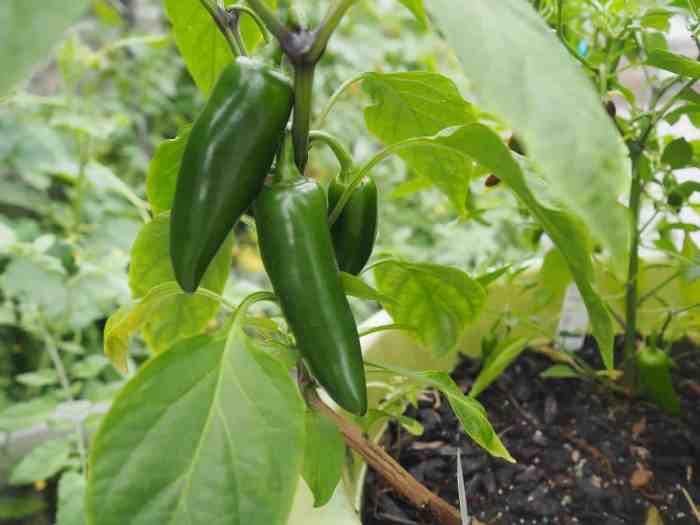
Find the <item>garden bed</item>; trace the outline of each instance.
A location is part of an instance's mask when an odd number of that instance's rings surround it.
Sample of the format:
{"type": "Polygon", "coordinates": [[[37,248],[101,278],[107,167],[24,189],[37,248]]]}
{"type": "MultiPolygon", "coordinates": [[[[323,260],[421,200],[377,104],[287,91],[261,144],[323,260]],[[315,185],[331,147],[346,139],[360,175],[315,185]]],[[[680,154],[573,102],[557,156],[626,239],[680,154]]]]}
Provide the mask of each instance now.
{"type": "MultiPolygon", "coordinates": [[[[438,395],[426,395],[416,408],[410,407],[406,412],[424,425],[424,434],[418,438],[392,424],[383,438],[386,448],[414,477],[454,505],[458,505],[456,451],[461,448],[464,475],[470,513],[486,524],[644,524],[649,513],[658,510],[665,524],[700,524],[700,516],[694,516],[688,498],[700,505],[700,350],[689,343],[675,345],[671,355],[681,362],[674,373],[684,412],[681,420],[668,416],[652,405],[616,395],[598,385],[576,379],[543,379],[538,375],[552,364],[545,356],[531,352],[523,353],[497,381],[480,396],[496,431],[518,463],[514,465],[490,457],[463,433],[447,402],[438,395]]],[[[366,478],[363,517],[364,525],[415,524],[434,523],[395,495],[370,469],[366,478]]],[[[479,363],[464,357],[452,375],[464,392],[468,391],[479,370],[479,363]]],[[[592,340],[588,339],[580,355],[593,366],[600,368],[598,353],[592,340]]]]}

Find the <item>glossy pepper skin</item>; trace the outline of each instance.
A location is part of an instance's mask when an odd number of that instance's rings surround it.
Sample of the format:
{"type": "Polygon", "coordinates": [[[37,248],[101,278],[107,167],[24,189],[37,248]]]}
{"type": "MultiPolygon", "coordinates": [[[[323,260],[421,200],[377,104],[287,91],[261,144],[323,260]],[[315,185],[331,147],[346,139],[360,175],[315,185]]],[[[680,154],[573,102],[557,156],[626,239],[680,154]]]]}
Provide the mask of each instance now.
{"type": "Polygon", "coordinates": [[[660,349],[649,347],[645,347],[637,352],[636,359],[640,385],[642,393],[671,415],[680,415],[681,411],[680,400],[673,386],[671,372],[672,361],[668,355],[660,349]]]}
{"type": "Polygon", "coordinates": [[[316,378],[336,403],[349,412],[360,415],[366,413],[367,407],[366,381],[359,338],[355,321],[341,283],[327,221],[327,201],[325,192],[317,183],[309,179],[298,179],[265,187],[256,201],[254,209],[262,260],[289,326],[294,334],[298,349],[316,378]]]}
{"type": "MultiPolygon", "coordinates": [[[[331,229],[332,238],[338,264],[341,271],[355,275],[359,274],[365,266],[372,253],[376,238],[378,218],[378,190],[373,180],[368,178],[363,181],[352,194],[342,212],[331,229]]],[[[332,212],[347,187],[341,183],[335,180],[329,187],[328,191],[329,211],[332,212]]]]}
{"type": "Polygon", "coordinates": [[[176,279],[184,291],[191,293],[197,289],[209,265],[229,233],[245,211],[250,207],[261,190],[282,139],[293,106],[293,88],[288,80],[261,63],[245,58],[239,58],[223,71],[205,108],[194,124],[182,159],[171,216],[171,255],[176,279]]]}

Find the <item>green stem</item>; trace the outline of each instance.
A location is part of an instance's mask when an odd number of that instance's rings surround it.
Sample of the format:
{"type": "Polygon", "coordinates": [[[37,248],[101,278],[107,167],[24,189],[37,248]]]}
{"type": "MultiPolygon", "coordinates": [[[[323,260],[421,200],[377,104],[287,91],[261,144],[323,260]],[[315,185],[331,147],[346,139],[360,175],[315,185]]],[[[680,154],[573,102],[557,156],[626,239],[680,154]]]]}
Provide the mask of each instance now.
{"type": "Polygon", "coordinates": [[[296,165],[303,175],[308,160],[309,138],[311,119],[313,90],[313,86],[315,70],[315,64],[303,62],[295,65],[295,100],[292,132],[296,165]]]}
{"type": "Polygon", "coordinates": [[[347,12],[358,0],[339,0],[330,10],[325,18],[319,27],[315,32],[315,39],[308,53],[307,60],[312,63],[316,63],[323,54],[331,37],[347,12]]]}
{"type": "Polygon", "coordinates": [[[632,179],[631,183],[629,207],[631,215],[631,239],[629,263],[626,286],[626,327],[624,353],[626,368],[626,376],[632,379],[634,356],[636,349],[638,290],[639,252],[640,235],[639,228],[642,187],[640,172],[640,161],[643,147],[637,144],[631,152],[632,168],[632,179]]]}
{"type": "MultiPolygon", "coordinates": [[[[69,378],[63,363],[58,349],[53,338],[48,331],[44,331],[43,337],[46,348],[58,377],[62,389],[68,401],[74,401],[74,397],[71,391],[71,386],[69,378]]],[[[82,422],[78,421],[75,425],[75,429],[77,437],[78,451],[80,456],[82,471],[87,473],[87,464],[86,437],[84,428],[82,422]]]]}
{"type": "Polygon", "coordinates": [[[640,307],[648,300],[655,296],[657,293],[677,279],[683,272],[682,270],[678,271],[645,294],[638,300],[638,307],[640,307]]]}
{"type": "Polygon", "coordinates": [[[370,328],[359,333],[360,338],[367,336],[371,334],[380,332],[385,331],[417,331],[416,327],[408,325],[395,323],[370,328]]]}
{"type": "Polygon", "coordinates": [[[200,0],[200,4],[205,8],[212,18],[223,35],[234,57],[240,56],[243,52],[239,47],[234,33],[231,29],[227,21],[228,16],[225,10],[222,9],[211,0],[200,0]]]}
{"type": "Polygon", "coordinates": [[[247,0],[247,2],[253,10],[264,23],[267,28],[280,43],[281,44],[287,41],[289,35],[289,31],[276,15],[267,5],[264,0],[247,0]]]}
{"type": "Polygon", "coordinates": [[[291,134],[287,132],[285,136],[277,156],[273,178],[273,183],[277,184],[291,179],[293,177],[290,173],[290,162],[292,145],[291,134]]]}
{"type": "Polygon", "coordinates": [[[332,226],[337,220],[352,194],[366,176],[381,162],[402,150],[418,146],[423,146],[428,145],[438,149],[443,149],[454,153],[454,149],[436,142],[433,138],[427,137],[418,137],[405,140],[388,146],[381,150],[371,159],[364,164],[354,175],[350,183],[339,200],[336,206],[329,217],[329,224],[332,226]]]}
{"type": "Polygon", "coordinates": [[[592,72],[597,72],[597,69],[578,53],[568,41],[565,35],[563,14],[564,0],[558,0],[558,4],[557,33],[561,42],[562,42],[571,55],[592,72]]]}
{"type": "Polygon", "coordinates": [[[337,139],[327,132],[315,130],[310,132],[309,138],[312,145],[317,142],[327,145],[332,151],[339,163],[341,170],[341,174],[347,174],[355,170],[355,165],[352,157],[348,151],[337,139]]]}
{"type": "Polygon", "coordinates": [[[346,81],[333,93],[320,115],[317,121],[316,127],[321,128],[325,123],[326,118],[338,100],[344,93],[348,89],[353,85],[367,77],[368,73],[362,73],[346,81]]]}
{"type": "Polygon", "coordinates": [[[240,16],[242,14],[246,14],[250,16],[256,24],[262,36],[265,43],[269,43],[269,38],[266,26],[263,20],[254,10],[249,7],[242,5],[235,5],[228,8],[227,11],[236,15],[236,16],[240,16]]]}

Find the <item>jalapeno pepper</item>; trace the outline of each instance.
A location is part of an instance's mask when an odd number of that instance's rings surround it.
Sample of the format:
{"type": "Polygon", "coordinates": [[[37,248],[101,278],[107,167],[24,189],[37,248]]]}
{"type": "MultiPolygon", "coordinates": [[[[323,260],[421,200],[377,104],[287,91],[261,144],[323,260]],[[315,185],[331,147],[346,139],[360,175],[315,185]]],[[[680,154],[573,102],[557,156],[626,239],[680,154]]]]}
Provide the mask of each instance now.
{"type": "Polygon", "coordinates": [[[185,292],[194,292],[215,255],[240,217],[253,203],[261,189],[282,139],[293,106],[293,90],[288,80],[261,63],[245,58],[239,58],[223,71],[205,108],[194,124],[186,146],[178,179],[171,220],[171,257],[177,281],[185,292]]]}
{"type": "MultiPolygon", "coordinates": [[[[378,216],[378,192],[374,180],[367,178],[354,191],[331,230],[334,248],[339,267],[341,271],[355,275],[359,274],[365,266],[372,253],[376,239],[378,216]]],[[[336,181],[330,185],[328,192],[329,210],[332,212],[347,187],[340,182],[336,181]]]]}
{"type": "Polygon", "coordinates": [[[309,179],[299,178],[265,187],[256,201],[254,209],[260,249],[264,265],[299,350],[314,376],[335,402],[350,412],[361,415],[367,411],[366,382],[361,350],[356,324],[342,286],[327,220],[328,210],[325,192],[317,183],[309,179]]]}

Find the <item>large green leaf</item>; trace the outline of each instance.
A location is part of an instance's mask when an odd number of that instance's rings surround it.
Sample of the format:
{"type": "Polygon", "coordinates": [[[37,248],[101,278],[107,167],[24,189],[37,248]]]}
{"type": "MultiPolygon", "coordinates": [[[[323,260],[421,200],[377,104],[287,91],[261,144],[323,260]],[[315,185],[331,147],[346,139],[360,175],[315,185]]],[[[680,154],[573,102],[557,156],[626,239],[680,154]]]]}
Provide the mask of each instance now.
{"type": "Polygon", "coordinates": [[[445,395],[453,411],[459,420],[466,433],[480,446],[494,456],[512,462],[516,462],[507,450],[489,422],[484,407],[475,399],[465,396],[449,375],[443,372],[431,371],[418,372],[397,367],[378,365],[369,365],[381,370],[400,375],[411,379],[426,387],[432,387],[437,389],[445,395]]]}
{"type": "MultiPolygon", "coordinates": [[[[207,11],[202,5],[200,0],[165,0],[166,10],[173,27],[174,37],[179,50],[196,84],[206,96],[210,93],[222,70],[233,61],[233,55],[220,31],[207,11]]],[[[243,16],[241,23],[241,32],[244,40],[249,48],[253,47],[261,38],[257,28],[248,16],[243,16]]],[[[267,0],[268,5],[276,6],[276,0],[267,0]]],[[[231,4],[235,2],[225,2],[231,4]]]]}
{"type": "Polygon", "coordinates": [[[168,352],[160,354],[143,367],[118,396],[95,437],[90,459],[90,476],[86,501],[88,523],[94,525],[122,525],[127,515],[130,525],[170,524],[175,525],[282,525],[286,523],[301,471],[304,442],[304,404],[292,378],[280,363],[260,350],[236,322],[227,339],[202,336],[181,342],[168,352]]]}
{"type": "Polygon", "coordinates": [[[433,0],[430,5],[436,20],[459,57],[481,105],[488,111],[502,118],[518,135],[553,193],[583,220],[596,239],[600,240],[613,257],[614,266],[619,270],[625,267],[629,243],[629,227],[624,214],[611,212],[617,208],[617,200],[626,187],[630,170],[626,149],[590,82],[529,3],[518,0],[473,0],[456,2],[452,0],[433,0]]]}
{"type": "Polygon", "coordinates": [[[612,323],[604,302],[594,287],[595,276],[591,256],[591,252],[585,227],[571,215],[565,211],[550,208],[541,204],[527,185],[523,172],[498,135],[484,125],[476,124],[460,128],[437,139],[440,144],[461,150],[498,175],[510,188],[530,211],[546,232],[564,257],[582,296],[590,317],[593,334],[596,338],[607,368],[613,368],[613,353],[614,333],[612,323]]]}
{"type": "MultiPolygon", "coordinates": [[[[216,300],[196,295],[178,294],[162,302],[159,308],[150,313],[150,318],[143,327],[144,336],[152,349],[157,352],[167,349],[176,342],[201,332],[218,311],[220,305],[216,300]]],[[[175,280],[170,255],[170,221],[167,214],[162,214],[144,226],[134,243],[129,274],[129,283],[135,299],[142,299],[155,287],[175,280]]],[[[202,287],[218,294],[222,292],[230,271],[232,236],[230,236],[212,262],[202,281],[202,287]]]]}
{"type": "Polygon", "coordinates": [[[415,327],[417,335],[423,343],[431,348],[438,354],[444,354],[455,350],[466,327],[477,318],[485,302],[486,294],[483,287],[465,273],[455,268],[429,264],[417,264],[391,260],[384,262],[375,268],[374,273],[378,289],[384,295],[395,300],[383,305],[397,323],[415,327]]]}
{"type": "Polygon", "coordinates": [[[678,75],[693,78],[700,78],[700,63],[696,60],[664,50],[660,49],[653,49],[648,54],[646,63],[651,66],[678,74],[678,75]]]}
{"type": "Polygon", "coordinates": [[[4,0],[0,5],[0,62],[4,72],[0,80],[0,95],[4,95],[18,83],[29,76],[36,63],[46,58],[52,47],[69,27],[78,20],[89,4],[89,0],[72,0],[68,2],[64,0],[4,0]]]}
{"type": "Polygon", "coordinates": [[[177,179],[179,173],[182,157],[192,128],[188,126],[174,139],[165,141],[159,145],[150,164],[147,180],[147,190],[148,200],[155,215],[171,210],[175,195],[177,179]]]}
{"type": "MultiPolygon", "coordinates": [[[[471,106],[464,100],[453,81],[443,75],[427,72],[408,72],[387,74],[369,73],[364,76],[363,87],[375,103],[365,110],[365,118],[368,129],[383,142],[389,145],[409,138],[434,135],[446,128],[475,122],[475,116],[471,106]]],[[[448,150],[437,150],[433,148],[413,148],[400,154],[409,167],[423,177],[431,181],[448,197],[459,212],[466,215],[465,205],[469,189],[469,184],[474,173],[474,165],[471,160],[448,150]]]]}
{"type": "Polygon", "coordinates": [[[338,428],[325,416],[315,411],[308,411],[306,417],[306,440],[303,465],[303,477],[314,496],[314,507],[322,507],[330,501],[341,479],[345,458],[345,442],[338,428]]]}

